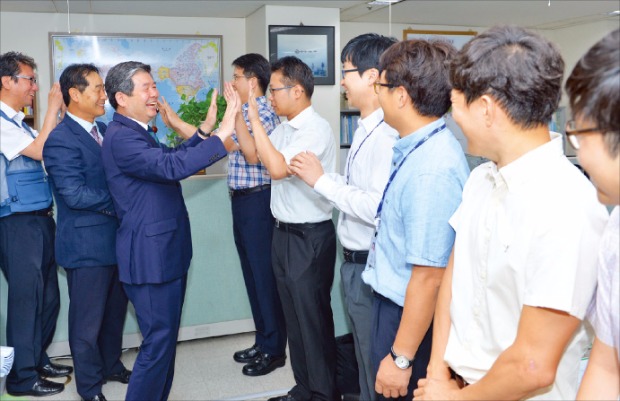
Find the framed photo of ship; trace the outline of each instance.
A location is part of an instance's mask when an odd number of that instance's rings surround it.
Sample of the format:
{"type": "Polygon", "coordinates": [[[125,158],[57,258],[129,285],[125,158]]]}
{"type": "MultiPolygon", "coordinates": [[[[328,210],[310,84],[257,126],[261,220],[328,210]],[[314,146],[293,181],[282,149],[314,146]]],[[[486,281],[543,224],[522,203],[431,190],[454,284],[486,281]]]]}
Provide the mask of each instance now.
{"type": "Polygon", "coordinates": [[[312,70],[315,82],[315,85],[334,85],[335,81],[334,26],[301,26],[279,25],[269,25],[269,61],[274,62],[279,59],[286,56],[296,56],[307,64],[312,70]]]}

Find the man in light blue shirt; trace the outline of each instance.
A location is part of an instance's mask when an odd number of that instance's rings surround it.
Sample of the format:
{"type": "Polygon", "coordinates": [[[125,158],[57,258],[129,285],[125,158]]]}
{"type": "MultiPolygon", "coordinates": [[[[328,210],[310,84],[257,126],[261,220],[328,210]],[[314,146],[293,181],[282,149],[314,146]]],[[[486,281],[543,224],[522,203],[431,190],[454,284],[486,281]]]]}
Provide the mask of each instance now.
{"type": "Polygon", "coordinates": [[[372,361],[377,373],[375,388],[379,395],[388,398],[405,397],[410,400],[418,379],[424,377],[430,355],[432,332],[431,328],[437,293],[453,244],[455,233],[447,222],[460,203],[462,190],[469,171],[463,151],[442,117],[450,107],[450,86],[446,63],[455,53],[455,49],[445,42],[405,41],[393,45],[382,55],[379,68],[382,73],[375,85],[386,122],[399,132],[400,138],[395,144],[391,173],[377,212],[376,229],[363,278],[374,290],[372,346],[372,361]]]}

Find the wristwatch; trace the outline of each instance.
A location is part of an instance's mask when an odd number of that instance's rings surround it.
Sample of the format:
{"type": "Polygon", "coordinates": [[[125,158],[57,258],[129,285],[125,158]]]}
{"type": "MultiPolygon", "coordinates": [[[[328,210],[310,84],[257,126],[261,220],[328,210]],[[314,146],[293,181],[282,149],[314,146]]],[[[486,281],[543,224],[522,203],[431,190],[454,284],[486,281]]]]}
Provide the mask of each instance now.
{"type": "Polygon", "coordinates": [[[414,360],[409,360],[406,356],[398,355],[394,352],[393,347],[390,348],[390,353],[397,367],[403,370],[409,369],[408,368],[412,365],[414,360]]]}

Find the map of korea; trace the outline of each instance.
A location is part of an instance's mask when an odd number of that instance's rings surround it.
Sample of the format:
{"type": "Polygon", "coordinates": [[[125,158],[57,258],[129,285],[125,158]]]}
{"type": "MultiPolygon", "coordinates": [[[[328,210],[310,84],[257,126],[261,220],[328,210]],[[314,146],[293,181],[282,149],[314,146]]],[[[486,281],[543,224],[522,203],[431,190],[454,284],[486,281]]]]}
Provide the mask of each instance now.
{"type": "MultiPolygon", "coordinates": [[[[173,82],[179,95],[185,95],[189,97],[194,97],[196,93],[206,85],[202,77],[206,70],[210,69],[204,65],[205,57],[200,53],[204,51],[205,47],[197,43],[194,43],[182,53],[175,61],[174,67],[169,68],[163,66],[159,68],[158,73],[159,80],[169,79],[173,82]]],[[[206,48],[212,50],[208,46],[206,48]]]]}

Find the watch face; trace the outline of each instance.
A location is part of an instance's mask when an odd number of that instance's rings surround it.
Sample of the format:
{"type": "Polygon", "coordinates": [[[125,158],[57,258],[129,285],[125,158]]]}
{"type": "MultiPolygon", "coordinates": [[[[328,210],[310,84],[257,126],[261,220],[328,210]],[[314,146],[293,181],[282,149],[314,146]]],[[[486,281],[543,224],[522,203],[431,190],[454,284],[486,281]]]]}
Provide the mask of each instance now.
{"type": "Polygon", "coordinates": [[[397,356],[394,360],[395,364],[401,369],[407,369],[410,365],[409,361],[406,357],[402,356],[397,356]]]}

